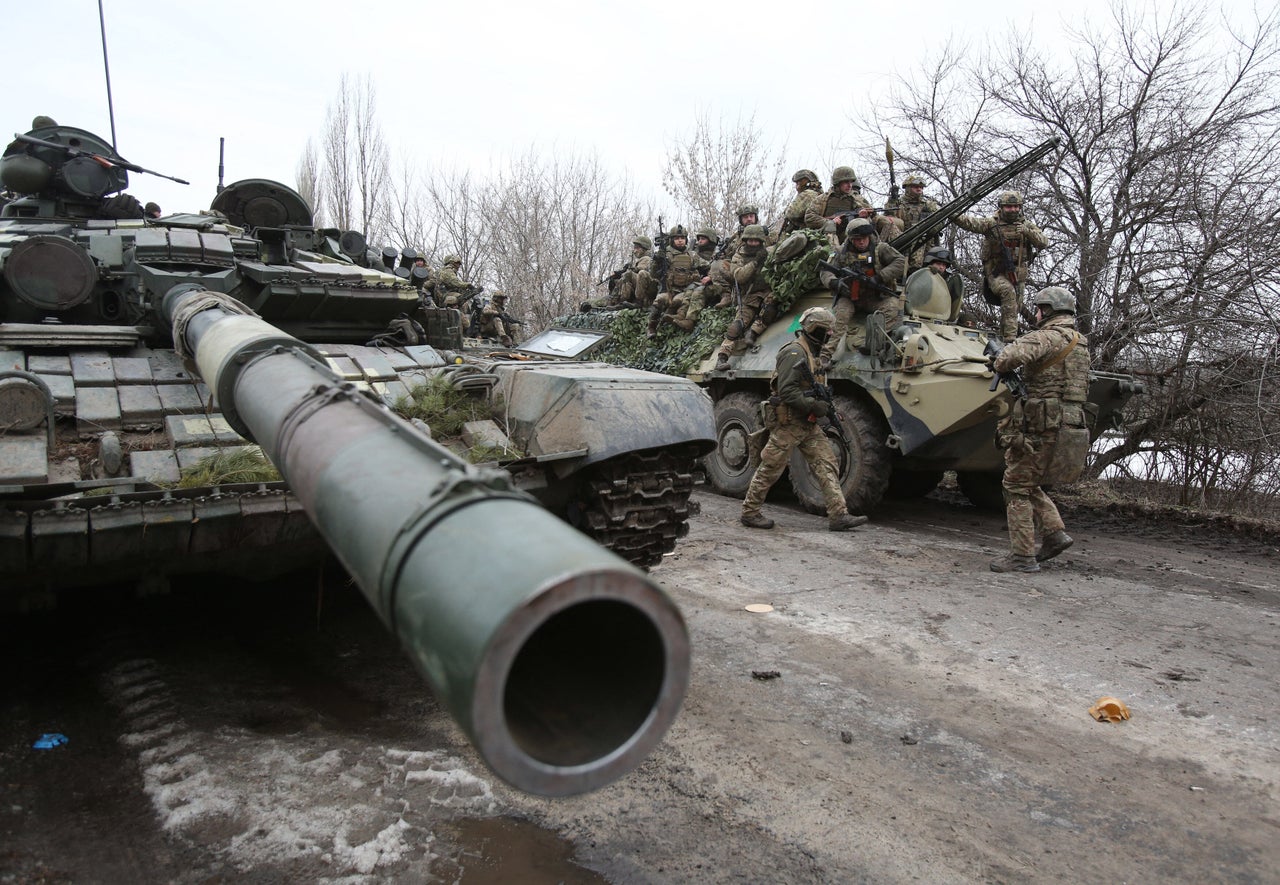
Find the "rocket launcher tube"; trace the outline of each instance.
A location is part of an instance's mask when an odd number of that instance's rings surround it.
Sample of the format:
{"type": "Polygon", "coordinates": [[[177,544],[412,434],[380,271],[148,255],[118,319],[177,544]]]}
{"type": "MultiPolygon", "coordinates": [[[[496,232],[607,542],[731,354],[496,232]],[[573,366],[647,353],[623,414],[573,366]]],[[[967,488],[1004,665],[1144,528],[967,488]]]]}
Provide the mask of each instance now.
{"type": "Polygon", "coordinates": [[[688,683],[690,642],[678,608],[650,578],[515,491],[505,473],[467,464],[334,374],[309,348],[250,314],[230,298],[195,289],[176,289],[164,298],[163,309],[208,384],[232,425],[262,446],[356,583],[497,775],[522,790],[554,797],[597,789],[633,769],[656,746],[677,713],[688,683]]]}

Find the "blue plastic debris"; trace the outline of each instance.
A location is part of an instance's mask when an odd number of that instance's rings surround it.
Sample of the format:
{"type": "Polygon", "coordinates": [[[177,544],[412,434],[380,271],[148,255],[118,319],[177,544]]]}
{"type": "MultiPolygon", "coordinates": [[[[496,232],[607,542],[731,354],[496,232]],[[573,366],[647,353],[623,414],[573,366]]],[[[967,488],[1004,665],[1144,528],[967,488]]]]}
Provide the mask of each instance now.
{"type": "Polygon", "coordinates": [[[48,733],[42,735],[33,745],[33,749],[51,749],[68,743],[68,738],[62,734],[56,733],[48,733]]]}

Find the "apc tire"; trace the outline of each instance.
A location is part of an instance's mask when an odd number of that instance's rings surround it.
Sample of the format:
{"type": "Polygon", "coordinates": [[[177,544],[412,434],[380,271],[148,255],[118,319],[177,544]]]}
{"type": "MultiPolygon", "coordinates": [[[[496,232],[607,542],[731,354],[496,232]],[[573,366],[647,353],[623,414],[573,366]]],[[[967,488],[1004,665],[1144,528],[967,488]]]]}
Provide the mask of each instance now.
{"type": "MultiPolygon", "coordinates": [[[[887,431],[880,414],[869,405],[850,396],[835,396],[834,401],[838,417],[850,442],[847,450],[829,428],[823,428],[835,455],[839,481],[850,513],[861,515],[874,510],[884,496],[892,469],[892,453],[885,445],[887,431]]],[[[810,513],[826,515],[827,510],[820,486],[800,452],[796,449],[791,456],[788,469],[793,489],[802,506],[810,513]]]]}
{"type": "Polygon", "coordinates": [[[763,396],[749,391],[735,391],[714,402],[717,447],[703,458],[709,483],[716,492],[729,497],[744,498],[754,472],[754,466],[749,461],[747,435],[761,427],[756,409],[763,396]]]}
{"type": "Polygon", "coordinates": [[[960,489],[972,504],[981,509],[995,511],[1004,511],[1006,507],[1002,483],[1003,473],[977,472],[957,472],[957,481],[960,489]]]}
{"type": "Polygon", "coordinates": [[[905,470],[896,468],[892,471],[887,490],[887,497],[902,500],[921,498],[933,491],[942,480],[944,471],[938,470],[905,470]]]}

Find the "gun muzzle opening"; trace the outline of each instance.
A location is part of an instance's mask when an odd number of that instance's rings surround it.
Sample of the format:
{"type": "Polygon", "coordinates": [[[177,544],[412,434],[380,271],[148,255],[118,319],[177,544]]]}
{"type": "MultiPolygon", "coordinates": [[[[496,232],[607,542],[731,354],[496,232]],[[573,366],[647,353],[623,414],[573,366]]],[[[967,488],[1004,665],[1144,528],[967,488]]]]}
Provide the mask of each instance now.
{"type": "Polygon", "coordinates": [[[687,685],[689,662],[688,634],[674,605],[642,577],[619,572],[574,576],[546,593],[503,629],[493,644],[489,663],[477,680],[474,711],[477,723],[499,716],[504,727],[476,729],[479,748],[493,769],[515,786],[547,796],[571,795],[597,788],[629,772],[654,749],[677,713],[687,685]]]}

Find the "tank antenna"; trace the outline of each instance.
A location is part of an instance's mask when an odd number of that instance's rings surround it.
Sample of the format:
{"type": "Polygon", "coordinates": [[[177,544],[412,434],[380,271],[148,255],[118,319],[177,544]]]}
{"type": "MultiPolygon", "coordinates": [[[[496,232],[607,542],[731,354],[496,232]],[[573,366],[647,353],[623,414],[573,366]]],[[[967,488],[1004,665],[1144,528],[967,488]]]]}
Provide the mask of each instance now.
{"type": "Polygon", "coordinates": [[[218,172],[218,179],[216,193],[221,193],[224,189],[223,178],[224,180],[224,159],[225,137],[220,137],[218,172]]]}
{"type": "Polygon", "coordinates": [[[98,0],[101,33],[108,104],[111,132],[112,147],[116,149],[116,135],[109,68],[108,55],[105,31],[105,20],[103,6],[103,0],[98,0]]]}

